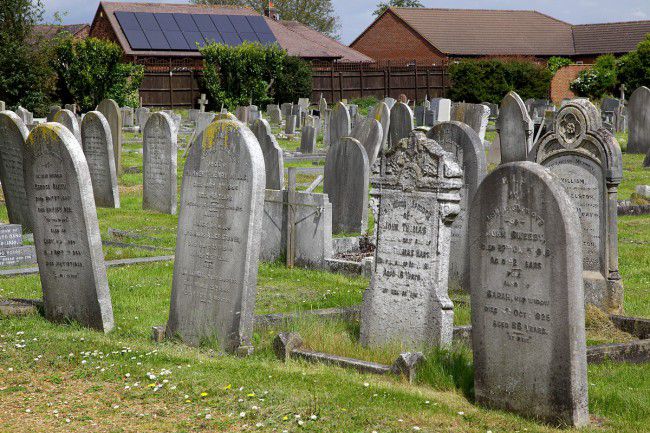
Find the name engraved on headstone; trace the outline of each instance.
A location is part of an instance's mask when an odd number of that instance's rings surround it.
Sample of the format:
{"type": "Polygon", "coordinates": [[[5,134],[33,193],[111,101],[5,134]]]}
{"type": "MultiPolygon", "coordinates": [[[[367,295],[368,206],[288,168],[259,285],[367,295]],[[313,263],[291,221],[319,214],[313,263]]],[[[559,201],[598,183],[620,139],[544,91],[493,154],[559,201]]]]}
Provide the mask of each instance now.
{"type": "Polygon", "coordinates": [[[96,205],[102,207],[120,208],[119,194],[110,126],[104,116],[99,111],[92,111],[85,114],[81,128],[82,146],[89,168],[96,205]]]}

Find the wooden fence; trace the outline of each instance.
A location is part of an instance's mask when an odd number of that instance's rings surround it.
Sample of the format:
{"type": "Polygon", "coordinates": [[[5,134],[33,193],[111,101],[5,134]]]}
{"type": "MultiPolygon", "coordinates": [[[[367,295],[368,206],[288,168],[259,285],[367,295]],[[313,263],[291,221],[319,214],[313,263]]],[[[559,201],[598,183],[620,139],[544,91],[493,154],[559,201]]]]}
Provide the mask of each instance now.
{"type": "Polygon", "coordinates": [[[139,90],[143,106],[162,108],[196,108],[200,94],[206,92],[200,87],[202,71],[202,65],[200,59],[184,58],[180,59],[160,58],[137,59],[135,63],[142,64],[145,68],[144,78],[139,90]]]}

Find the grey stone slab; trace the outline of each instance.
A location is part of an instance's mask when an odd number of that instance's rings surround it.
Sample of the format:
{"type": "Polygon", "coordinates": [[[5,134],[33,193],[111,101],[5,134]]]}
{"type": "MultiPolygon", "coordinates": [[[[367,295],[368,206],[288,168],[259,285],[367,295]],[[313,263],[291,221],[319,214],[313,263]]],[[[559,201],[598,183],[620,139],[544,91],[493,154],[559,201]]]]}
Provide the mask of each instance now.
{"type": "Polygon", "coordinates": [[[329,126],[329,145],[332,146],[339,142],[344,137],[350,137],[352,125],[350,114],[346,105],[339,101],[332,109],[330,116],[329,126]]]}
{"type": "MultiPolygon", "coordinates": [[[[444,98],[432,98],[430,102],[430,109],[433,114],[433,118],[434,122],[449,121],[451,120],[451,100],[444,98]]],[[[434,126],[432,124],[426,126],[434,126]]]]}
{"type": "Polygon", "coordinates": [[[54,116],[53,121],[59,123],[63,125],[70,130],[81,146],[81,132],[79,123],[75,114],[68,110],[63,109],[58,111],[54,116]]]}
{"type": "Polygon", "coordinates": [[[194,136],[198,136],[200,134],[206,129],[209,124],[213,122],[216,116],[215,113],[209,112],[200,112],[197,116],[196,122],[196,126],[194,136]]]}
{"type": "Polygon", "coordinates": [[[61,107],[56,105],[52,105],[54,106],[50,106],[48,114],[45,121],[50,122],[54,121],[54,117],[61,109],[61,107]]]}
{"type": "Polygon", "coordinates": [[[32,232],[31,216],[25,190],[25,186],[23,166],[23,155],[25,142],[29,133],[27,128],[21,119],[14,113],[10,111],[1,111],[0,116],[0,182],[2,186],[9,222],[13,224],[21,224],[26,232],[32,232]]]}
{"type": "Polygon", "coordinates": [[[511,91],[503,99],[500,106],[498,119],[496,123],[496,129],[500,139],[501,152],[501,162],[506,163],[518,161],[526,161],[533,144],[533,122],[529,116],[524,103],[517,93],[511,91]]]}
{"type": "Polygon", "coordinates": [[[120,204],[119,190],[114,157],[113,144],[110,127],[105,117],[98,111],[91,111],[84,116],[81,127],[81,145],[88,164],[96,206],[100,207],[119,208],[120,204]]]}
{"type": "Polygon", "coordinates": [[[464,123],[450,121],[448,122],[439,122],[427,133],[427,137],[434,140],[446,151],[452,154],[463,171],[463,185],[460,191],[460,209],[451,226],[451,239],[449,265],[449,281],[451,286],[469,292],[469,277],[470,273],[468,251],[468,218],[469,206],[480,184],[487,174],[487,166],[485,153],[480,139],[476,132],[464,123]]]}
{"type": "Polygon", "coordinates": [[[321,114],[321,118],[323,114],[328,108],[328,104],[326,100],[326,99],[321,97],[319,101],[319,111],[321,114]]]}
{"type": "Polygon", "coordinates": [[[643,86],[635,90],[630,97],[628,105],[628,130],[629,134],[627,148],[627,153],[634,153],[647,154],[650,150],[650,88],[643,86]]]}
{"type": "Polygon", "coordinates": [[[21,245],[8,248],[0,248],[0,266],[18,266],[28,264],[36,264],[36,254],[35,247],[30,245],[21,245]]]}
{"type": "Polygon", "coordinates": [[[235,353],[251,346],[265,186],[264,158],[253,133],[243,124],[230,120],[220,120],[211,124],[194,142],[190,148],[183,175],[170,313],[166,331],[167,337],[178,337],[190,345],[197,345],[205,339],[216,339],[224,351],[235,353]]]}
{"type": "Polygon", "coordinates": [[[359,141],[350,137],[342,137],[339,141],[333,142],[328,151],[324,171],[324,191],[328,196],[332,206],[332,234],[365,232],[367,226],[368,196],[369,178],[369,166],[367,153],[359,141]]]}
{"type": "Polygon", "coordinates": [[[123,107],[122,106],[121,111],[123,122],[123,127],[133,127],[134,125],[134,109],[131,107],[126,106],[128,107],[123,107]]]}
{"type": "Polygon", "coordinates": [[[487,163],[488,167],[492,166],[501,165],[501,152],[500,137],[498,133],[497,133],[492,143],[489,144],[488,148],[487,159],[487,163]]]}
{"type": "Polygon", "coordinates": [[[390,130],[390,109],[385,102],[379,102],[372,113],[372,117],[380,123],[382,127],[382,139],[381,150],[387,150],[389,130],[390,130]]]}
{"type": "MultiPolygon", "coordinates": [[[[108,122],[110,127],[113,144],[114,157],[116,172],[118,176],[121,174],[121,155],[123,138],[122,131],[123,125],[121,111],[118,104],[113,99],[105,99],[97,106],[96,110],[102,113],[108,122]]],[[[141,128],[144,124],[140,123],[141,128]]]]}
{"type": "Polygon", "coordinates": [[[408,138],[411,132],[415,127],[413,114],[409,106],[401,102],[394,104],[390,112],[390,123],[388,139],[388,147],[391,148],[399,143],[400,140],[408,138]]]}
{"type": "Polygon", "coordinates": [[[379,198],[379,213],[375,265],[370,287],[364,292],[361,323],[361,344],[369,346],[378,346],[400,342],[403,347],[420,349],[451,344],[453,335],[453,305],[448,295],[448,271],[451,229],[451,224],[460,210],[460,194],[463,173],[454,156],[420,132],[413,132],[409,138],[394,144],[385,155],[386,173],[373,179],[373,196],[379,198]]]}
{"type": "Polygon", "coordinates": [[[145,107],[140,107],[135,109],[135,117],[138,127],[139,125],[142,129],[146,123],[147,120],[150,113],[150,109],[145,107]]]}
{"type": "MultiPolygon", "coordinates": [[[[105,268],[116,267],[130,266],[132,265],[152,263],[167,261],[174,261],[174,255],[168,255],[166,256],[144,257],[128,259],[121,259],[104,261],[105,268]]],[[[16,269],[0,270],[0,276],[6,277],[15,276],[33,275],[39,273],[39,267],[29,267],[27,268],[20,268],[16,269]]]]}
{"type": "Polygon", "coordinates": [[[21,106],[19,106],[15,111],[15,112],[25,125],[32,125],[33,123],[33,114],[28,110],[21,106]]]}
{"type": "Polygon", "coordinates": [[[377,120],[373,118],[365,118],[358,122],[351,134],[352,137],[358,140],[366,151],[368,158],[371,168],[376,161],[380,151],[384,134],[381,123],[377,120]]]}
{"type": "Polygon", "coordinates": [[[622,179],[622,157],[620,148],[614,136],[603,128],[598,111],[589,101],[584,99],[570,101],[561,108],[555,120],[554,131],[544,136],[535,146],[530,156],[530,160],[545,166],[558,177],[578,211],[582,227],[584,282],[585,303],[593,304],[610,313],[622,312],[623,305],[623,287],[618,267],[617,200],[617,189],[622,179]]]}
{"type": "Polygon", "coordinates": [[[272,124],[277,125],[281,125],[283,118],[281,110],[277,105],[272,105],[268,110],[269,122],[272,124]]]}
{"type": "Polygon", "coordinates": [[[291,103],[282,103],[280,107],[281,107],[281,112],[284,118],[285,117],[286,119],[287,116],[292,114],[292,108],[293,104],[291,103]]]}
{"type": "Polygon", "coordinates": [[[0,100],[0,111],[4,111],[6,110],[6,106],[5,102],[0,100]]]}
{"type": "Polygon", "coordinates": [[[306,125],[302,128],[301,139],[300,152],[304,154],[309,154],[314,153],[316,148],[317,138],[317,131],[315,127],[310,125],[306,125]]]}
{"type": "Polygon", "coordinates": [[[172,120],[165,112],[152,113],[143,129],[143,208],[155,210],[167,214],[176,214],[177,202],[177,135],[174,131],[174,126],[172,120]]]}
{"type": "Polygon", "coordinates": [[[583,426],[589,423],[587,399],[587,366],[580,224],[576,210],[557,178],[539,165],[529,162],[502,164],[484,180],[475,196],[470,211],[470,242],[472,338],[476,401],[480,404],[555,423],[583,426]]]}
{"type": "Polygon", "coordinates": [[[0,249],[21,246],[23,242],[22,235],[22,226],[19,224],[0,224],[0,249]]]}
{"type": "Polygon", "coordinates": [[[48,123],[38,126],[30,133],[25,146],[25,178],[26,190],[34,228],[34,238],[43,293],[46,317],[53,321],[75,320],[88,327],[107,332],[114,327],[112,307],[105,267],[89,169],[81,147],[68,129],[57,123],[48,123]]]}
{"type": "Polygon", "coordinates": [[[297,122],[297,116],[295,115],[289,114],[286,118],[285,125],[285,129],[284,131],[286,135],[291,135],[295,134],[296,130],[297,122]]]}
{"type": "Polygon", "coordinates": [[[470,126],[470,127],[476,131],[482,141],[485,139],[485,135],[488,122],[489,124],[489,107],[481,104],[459,103],[452,103],[451,110],[450,120],[463,122],[470,126]]]}
{"type": "Polygon", "coordinates": [[[282,190],[284,182],[284,171],[283,152],[271,130],[269,123],[263,119],[257,119],[253,124],[251,128],[258,141],[261,148],[264,159],[266,174],[266,189],[282,190]]]}

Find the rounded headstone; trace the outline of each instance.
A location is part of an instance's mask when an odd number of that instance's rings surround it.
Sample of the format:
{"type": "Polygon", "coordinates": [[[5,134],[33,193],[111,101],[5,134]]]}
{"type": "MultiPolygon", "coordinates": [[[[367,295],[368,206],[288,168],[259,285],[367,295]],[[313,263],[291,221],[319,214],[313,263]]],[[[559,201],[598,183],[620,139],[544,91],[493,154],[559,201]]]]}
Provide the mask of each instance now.
{"type": "Polygon", "coordinates": [[[627,146],[627,153],[638,153],[645,154],[650,151],[650,88],[645,86],[641,86],[634,91],[630,97],[628,105],[628,126],[629,136],[627,146]]]}
{"type": "Polygon", "coordinates": [[[81,146],[81,132],[78,120],[75,114],[71,111],[66,109],[62,109],[57,112],[53,117],[53,121],[61,124],[65,126],[73,135],[81,146]]]}
{"type": "Polygon", "coordinates": [[[329,140],[330,146],[336,144],[341,138],[350,136],[351,132],[351,118],[347,106],[341,102],[338,102],[333,108],[330,117],[330,123],[329,140]]]}
{"type": "Polygon", "coordinates": [[[92,111],[85,114],[81,127],[81,144],[87,161],[92,183],[96,206],[101,207],[120,208],[119,192],[114,157],[112,138],[109,124],[103,115],[97,111],[92,111]]]}
{"type": "Polygon", "coordinates": [[[266,189],[282,190],[284,181],[284,173],[283,152],[271,130],[269,123],[263,119],[256,119],[251,128],[259,143],[264,158],[266,177],[266,189]]]}
{"type": "Polygon", "coordinates": [[[389,148],[397,144],[401,140],[409,137],[410,133],[415,127],[413,113],[409,106],[402,102],[395,103],[390,113],[390,121],[388,143],[389,148]]]}
{"type": "Polygon", "coordinates": [[[22,120],[14,113],[10,111],[1,111],[0,116],[0,177],[9,220],[10,223],[23,225],[23,231],[32,232],[32,225],[30,221],[30,212],[25,190],[25,185],[23,167],[23,157],[25,142],[29,132],[22,120]]]}
{"type": "Polygon", "coordinates": [[[533,123],[526,109],[524,102],[516,92],[510,91],[504,98],[501,103],[499,110],[499,116],[495,126],[500,139],[501,153],[501,161],[504,163],[527,160],[530,151],[533,143],[533,123]]]}
{"type": "Polygon", "coordinates": [[[365,118],[357,124],[351,134],[351,136],[359,141],[366,151],[371,168],[376,160],[380,151],[383,138],[383,133],[382,126],[379,121],[373,118],[365,118]]]}
{"type": "Polygon", "coordinates": [[[143,134],[143,208],[156,210],[168,214],[176,214],[177,200],[177,137],[173,121],[167,113],[158,112],[150,115],[144,127],[143,134]]]}
{"type": "MultiPolygon", "coordinates": [[[[113,143],[114,158],[117,175],[119,176],[121,172],[122,127],[123,127],[121,110],[118,104],[113,99],[105,99],[99,103],[96,109],[104,115],[110,126],[113,143]]],[[[139,126],[143,126],[142,122],[139,126]]]]}

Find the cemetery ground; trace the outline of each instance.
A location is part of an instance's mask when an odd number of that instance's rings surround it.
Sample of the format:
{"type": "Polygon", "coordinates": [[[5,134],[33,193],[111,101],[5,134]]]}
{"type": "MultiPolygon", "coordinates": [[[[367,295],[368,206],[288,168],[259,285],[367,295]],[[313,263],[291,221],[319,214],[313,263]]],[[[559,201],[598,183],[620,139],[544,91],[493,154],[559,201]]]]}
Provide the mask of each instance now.
{"type": "MultiPolygon", "coordinates": [[[[473,374],[469,349],[459,344],[447,351],[430,352],[414,386],[398,376],[370,376],[338,368],[292,360],[285,364],[277,360],[272,350],[272,340],[280,331],[298,331],[311,349],[390,364],[400,352],[399,347],[369,350],[358,345],[359,323],[303,317],[288,324],[254,329],[255,354],[243,359],[215,352],[216,344],[207,343],[197,349],[175,342],[154,343],[151,339],[151,326],[164,324],[168,318],[173,264],[172,260],[107,269],[117,328],[107,336],[74,324],[52,324],[39,315],[0,319],[0,432],[36,431],[155,432],[230,431],[397,432],[415,431],[486,432],[558,432],[555,426],[544,425],[504,412],[485,409],[472,403],[473,374]]],[[[141,143],[133,142],[134,135],[126,133],[120,182],[121,209],[97,209],[106,260],[174,254],[177,217],[142,210],[142,164],[141,143]]],[[[286,268],[282,263],[260,263],[256,314],[295,312],[360,305],[367,279],[319,271],[286,268]]],[[[607,363],[589,366],[589,406],[593,424],[583,431],[643,432],[650,426],[650,366],[607,363]]],[[[620,266],[625,286],[625,314],[650,318],[650,215],[619,217],[620,266]]],[[[0,278],[0,298],[41,298],[40,280],[37,275],[0,278]]],[[[625,341],[632,337],[616,330],[607,318],[590,310],[587,316],[588,344],[625,341]]],[[[631,199],[636,184],[650,184],[650,170],[642,170],[642,156],[624,154],[624,176],[618,199],[631,199]]],[[[454,292],[455,325],[469,325],[469,296],[454,292]]],[[[189,137],[179,136],[179,186],[184,162],[182,148],[189,137]]],[[[294,151],[300,142],[282,142],[281,147],[294,151]]],[[[7,221],[5,206],[0,206],[0,220],[7,221]]],[[[313,166],[310,161],[285,166],[313,166]]],[[[307,176],[298,183],[308,183],[316,176],[307,176]]]]}

